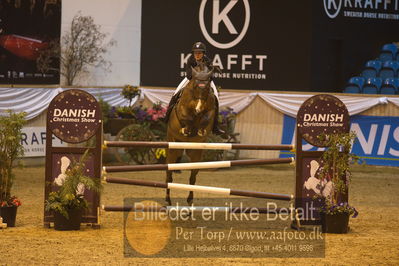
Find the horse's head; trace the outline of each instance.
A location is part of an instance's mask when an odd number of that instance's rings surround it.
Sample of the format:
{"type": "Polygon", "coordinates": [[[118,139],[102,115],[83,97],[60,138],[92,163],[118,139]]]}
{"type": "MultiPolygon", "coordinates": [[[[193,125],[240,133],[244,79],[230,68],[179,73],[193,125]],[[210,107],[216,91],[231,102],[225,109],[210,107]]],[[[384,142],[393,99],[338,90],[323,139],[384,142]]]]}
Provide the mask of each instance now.
{"type": "Polygon", "coordinates": [[[197,141],[201,142],[205,140],[206,136],[211,132],[216,112],[216,107],[215,103],[216,99],[213,92],[211,78],[214,70],[209,68],[204,65],[199,65],[192,69],[192,77],[189,83],[183,89],[180,99],[175,108],[174,116],[177,123],[168,123],[168,134],[173,135],[181,141],[197,141]],[[172,132],[172,127],[176,131],[172,132]],[[181,135],[183,135],[184,139],[181,139],[181,135]]]}
{"type": "Polygon", "coordinates": [[[211,78],[213,73],[213,69],[209,70],[206,66],[199,66],[199,71],[192,67],[192,83],[193,81],[192,88],[193,97],[196,101],[195,112],[198,114],[204,111],[205,107],[205,104],[210,94],[212,94],[211,82],[211,78]]]}

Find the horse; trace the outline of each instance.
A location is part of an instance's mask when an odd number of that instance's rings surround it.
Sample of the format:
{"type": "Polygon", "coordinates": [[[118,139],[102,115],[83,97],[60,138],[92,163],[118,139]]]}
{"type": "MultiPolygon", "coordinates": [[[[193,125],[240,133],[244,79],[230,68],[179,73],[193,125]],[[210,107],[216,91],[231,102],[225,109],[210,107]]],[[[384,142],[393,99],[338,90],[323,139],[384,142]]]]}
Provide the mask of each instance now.
{"type": "MultiPolygon", "coordinates": [[[[192,69],[192,78],[186,86],[180,91],[181,95],[178,101],[172,110],[167,125],[167,142],[206,142],[207,137],[212,131],[214,120],[216,117],[215,96],[211,84],[211,79],[214,69],[210,69],[204,65],[199,65],[192,69]]],[[[179,162],[183,154],[184,150],[176,150],[166,149],[166,160],[167,164],[179,162]]],[[[191,162],[200,162],[202,159],[203,150],[197,150],[189,149],[185,151],[191,162]]],[[[196,181],[196,177],[199,171],[198,169],[191,170],[190,181],[190,185],[194,185],[196,181]]],[[[172,171],[166,170],[166,182],[169,183],[173,182],[172,171]]],[[[166,189],[166,202],[171,206],[170,193],[170,189],[166,189]]],[[[190,191],[187,200],[188,204],[192,205],[193,197],[193,191],[190,191]]]]}

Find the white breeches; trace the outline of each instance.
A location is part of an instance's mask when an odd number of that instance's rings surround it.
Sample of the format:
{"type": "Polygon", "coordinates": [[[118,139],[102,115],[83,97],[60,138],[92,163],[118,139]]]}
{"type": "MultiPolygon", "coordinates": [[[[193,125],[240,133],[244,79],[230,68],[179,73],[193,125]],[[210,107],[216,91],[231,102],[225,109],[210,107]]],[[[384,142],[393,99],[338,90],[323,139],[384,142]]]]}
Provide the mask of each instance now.
{"type": "MultiPolygon", "coordinates": [[[[189,80],[186,78],[184,78],[180,83],[175,91],[173,95],[177,94],[177,93],[189,83],[189,80]]],[[[211,81],[211,86],[213,90],[214,94],[216,97],[219,102],[218,92],[215,85],[213,81],[211,81]]]]}

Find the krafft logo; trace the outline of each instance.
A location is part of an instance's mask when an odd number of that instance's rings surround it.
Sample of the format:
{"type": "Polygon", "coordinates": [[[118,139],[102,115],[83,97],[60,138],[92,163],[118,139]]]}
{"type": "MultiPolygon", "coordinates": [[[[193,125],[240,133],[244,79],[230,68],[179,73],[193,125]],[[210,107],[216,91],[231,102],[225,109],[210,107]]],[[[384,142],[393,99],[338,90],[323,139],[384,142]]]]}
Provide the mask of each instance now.
{"type": "Polygon", "coordinates": [[[201,31],[208,42],[214,46],[221,49],[227,49],[235,46],[241,41],[247,32],[250,20],[250,8],[248,0],[242,0],[243,8],[239,11],[243,13],[240,17],[244,17],[243,25],[238,25],[239,23],[235,20],[231,20],[232,13],[237,11],[240,7],[238,4],[240,0],[230,0],[225,7],[221,7],[221,0],[213,0],[208,2],[212,5],[207,5],[208,0],[202,0],[199,11],[199,20],[201,31]],[[210,31],[208,31],[205,21],[205,11],[207,11],[212,9],[211,16],[210,31]],[[225,40],[221,36],[221,29],[222,25],[226,28],[229,36],[229,40],[225,40]],[[241,27],[241,31],[239,31],[241,27]]]}
{"type": "Polygon", "coordinates": [[[334,19],[340,14],[345,17],[361,19],[366,19],[399,20],[399,16],[398,12],[399,8],[399,0],[344,0],[346,1],[338,0],[323,0],[325,12],[329,18],[334,19]]]}
{"type": "Polygon", "coordinates": [[[333,19],[334,18],[338,15],[341,9],[342,1],[343,0],[323,0],[324,2],[324,7],[325,11],[328,16],[329,17],[333,19]]]}

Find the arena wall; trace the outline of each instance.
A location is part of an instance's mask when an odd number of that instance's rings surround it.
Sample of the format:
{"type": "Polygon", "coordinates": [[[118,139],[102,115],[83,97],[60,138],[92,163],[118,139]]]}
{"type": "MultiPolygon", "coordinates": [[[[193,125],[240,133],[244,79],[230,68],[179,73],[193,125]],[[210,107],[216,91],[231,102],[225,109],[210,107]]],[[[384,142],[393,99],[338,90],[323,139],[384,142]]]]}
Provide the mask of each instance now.
{"type": "MultiPolygon", "coordinates": [[[[237,119],[235,127],[236,132],[240,133],[239,139],[241,143],[268,144],[280,144],[283,130],[283,121],[284,115],[257,96],[249,106],[248,106],[237,115],[237,119]]],[[[389,102],[387,104],[375,106],[361,113],[361,115],[378,116],[399,116],[399,107],[389,102]]],[[[275,158],[279,156],[279,151],[250,151],[242,150],[239,155],[243,158],[275,158]]],[[[42,114],[28,121],[26,127],[45,127],[46,123],[46,112],[43,112],[42,114]]],[[[146,98],[144,101],[144,106],[152,106],[152,103],[146,98]]],[[[363,96],[365,97],[376,98],[382,96],[363,96]]],[[[242,91],[243,93],[254,92],[258,92],[256,91],[242,91]]],[[[337,96],[346,94],[333,94],[337,96]]],[[[301,93],[312,95],[311,93],[301,93]]],[[[171,88],[163,88],[166,89],[173,89],[171,88]]]]}

